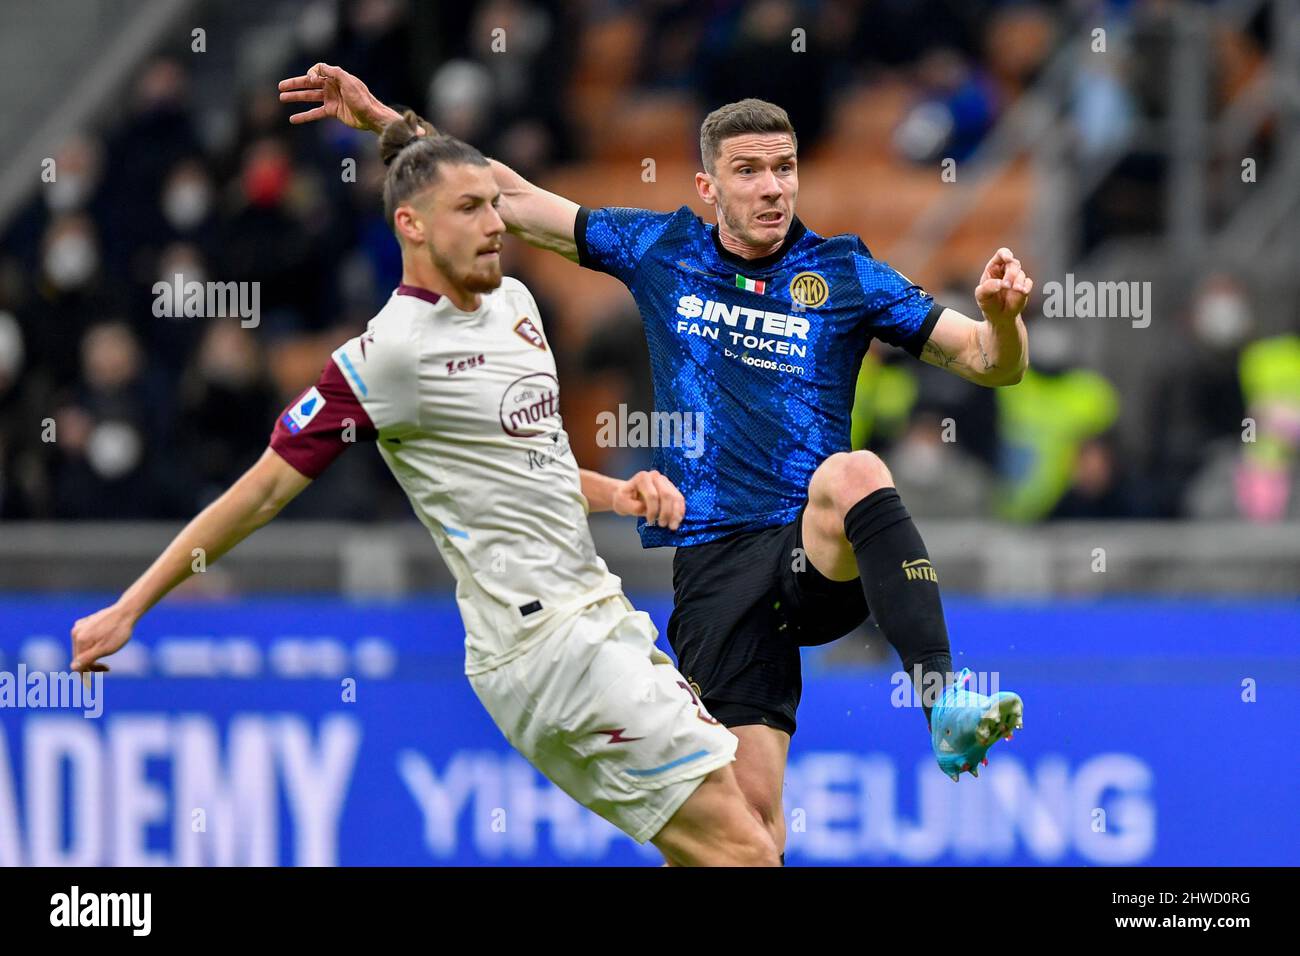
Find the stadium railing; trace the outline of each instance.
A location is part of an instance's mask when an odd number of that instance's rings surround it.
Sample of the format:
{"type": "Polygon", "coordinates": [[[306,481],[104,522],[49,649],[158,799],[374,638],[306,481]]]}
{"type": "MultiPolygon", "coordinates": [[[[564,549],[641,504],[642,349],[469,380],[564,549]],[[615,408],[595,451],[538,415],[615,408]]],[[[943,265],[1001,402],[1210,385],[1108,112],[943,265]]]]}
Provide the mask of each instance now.
{"type": "MultiPolygon", "coordinates": [[[[1247,595],[1296,597],[1300,583],[1300,524],[1255,525],[1239,522],[1106,522],[1054,523],[1025,527],[979,521],[919,520],[919,525],[942,577],[945,592],[1011,597],[1049,595],[1247,595]]],[[[334,593],[359,597],[397,597],[410,594],[450,592],[453,583],[426,531],[417,523],[377,524],[286,522],[252,537],[185,587],[215,596],[261,593],[334,593]]],[[[0,592],[116,592],[128,585],[159,554],[180,527],[172,523],[31,523],[0,524],[0,592]]],[[[671,549],[644,550],[628,521],[597,515],[591,522],[598,551],[631,592],[663,593],[671,588],[671,549]]]]}

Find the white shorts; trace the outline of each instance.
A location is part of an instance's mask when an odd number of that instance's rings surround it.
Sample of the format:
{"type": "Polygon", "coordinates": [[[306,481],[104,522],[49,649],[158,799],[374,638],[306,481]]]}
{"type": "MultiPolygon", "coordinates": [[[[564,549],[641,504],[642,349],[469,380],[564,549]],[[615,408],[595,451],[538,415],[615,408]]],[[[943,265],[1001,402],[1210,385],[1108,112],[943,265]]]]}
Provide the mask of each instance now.
{"type": "Polygon", "coordinates": [[[648,616],[620,595],[583,608],[523,654],[500,667],[469,677],[473,689],[510,743],[558,787],[642,844],[656,835],[711,771],[734,761],[738,740],[711,716],[668,657],[653,645],[658,632],[648,616]]]}

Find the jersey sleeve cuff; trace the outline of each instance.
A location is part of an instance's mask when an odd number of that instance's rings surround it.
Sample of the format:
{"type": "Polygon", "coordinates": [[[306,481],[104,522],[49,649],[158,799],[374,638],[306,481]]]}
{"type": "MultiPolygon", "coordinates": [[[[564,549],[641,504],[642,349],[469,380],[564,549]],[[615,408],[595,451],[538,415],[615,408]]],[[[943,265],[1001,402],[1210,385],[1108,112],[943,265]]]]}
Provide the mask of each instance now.
{"type": "Polygon", "coordinates": [[[317,468],[313,466],[313,461],[310,456],[279,441],[273,436],[268,443],[268,448],[275,453],[287,464],[304,477],[313,480],[319,477],[324,472],[324,467],[317,468]]]}
{"type": "Polygon", "coordinates": [[[919,359],[925,345],[931,336],[941,313],[946,307],[936,300],[932,305],[921,325],[903,346],[908,353],[919,359]]]}
{"type": "Polygon", "coordinates": [[[579,207],[574,224],[574,238],[578,259],[578,264],[584,268],[593,268],[586,240],[587,226],[592,209],[584,205],[579,207]]]}

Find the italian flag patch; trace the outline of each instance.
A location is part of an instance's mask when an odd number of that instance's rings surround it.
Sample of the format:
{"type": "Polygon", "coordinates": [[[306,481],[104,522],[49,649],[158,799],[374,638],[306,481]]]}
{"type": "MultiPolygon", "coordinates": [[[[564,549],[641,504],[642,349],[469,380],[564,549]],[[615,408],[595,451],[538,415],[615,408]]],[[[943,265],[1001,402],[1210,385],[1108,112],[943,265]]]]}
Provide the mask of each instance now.
{"type": "Polygon", "coordinates": [[[735,277],[735,283],[736,287],[762,295],[765,293],[766,285],[765,281],[761,280],[753,280],[738,274],[735,277]]]}

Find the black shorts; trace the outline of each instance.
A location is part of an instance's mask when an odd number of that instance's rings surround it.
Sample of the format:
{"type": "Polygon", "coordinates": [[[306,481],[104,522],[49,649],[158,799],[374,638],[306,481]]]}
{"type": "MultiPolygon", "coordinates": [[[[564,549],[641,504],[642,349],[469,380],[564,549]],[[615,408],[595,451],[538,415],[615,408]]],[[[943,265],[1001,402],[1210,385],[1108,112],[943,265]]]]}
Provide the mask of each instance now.
{"type": "Polygon", "coordinates": [[[674,607],[668,626],[668,640],[678,659],[679,670],[694,685],[712,715],[728,727],[762,723],[793,734],[802,687],[800,648],[831,642],[858,627],[869,615],[860,580],[833,582],[822,575],[802,556],[801,511],[798,517],[787,525],[738,535],[676,550],[673,567],[674,607]]]}

